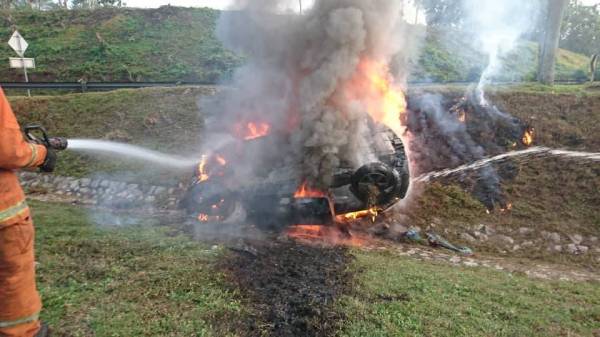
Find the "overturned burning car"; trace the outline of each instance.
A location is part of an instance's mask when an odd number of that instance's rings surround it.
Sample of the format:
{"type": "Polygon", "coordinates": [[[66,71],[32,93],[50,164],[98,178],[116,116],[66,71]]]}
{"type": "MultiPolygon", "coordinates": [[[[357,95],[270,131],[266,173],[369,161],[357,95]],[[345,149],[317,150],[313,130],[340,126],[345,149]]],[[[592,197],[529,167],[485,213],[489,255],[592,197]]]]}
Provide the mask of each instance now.
{"type": "Polygon", "coordinates": [[[335,170],[328,189],[312,189],[306,182],[298,181],[285,160],[276,157],[281,153],[280,148],[286,144],[288,136],[284,133],[270,133],[268,124],[252,123],[247,124],[247,135],[222,147],[209,156],[204,156],[198,166],[195,177],[181,203],[186,212],[202,222],[213,222],[230,223],[238,221],[245,221],[264,229],[280,229],[295,224],[326,225],[360,217],[376,216],[378,212],[385,211],[406,196],[410,181],[409,166],[403,143],[399,136],[386,126],[369,121],[370,147],[374,150],[373,161],[354,170],[349,163],[342,163],[335,170]],[[230,167],[229,162],[255,163],[246,167],[230,167]]]}

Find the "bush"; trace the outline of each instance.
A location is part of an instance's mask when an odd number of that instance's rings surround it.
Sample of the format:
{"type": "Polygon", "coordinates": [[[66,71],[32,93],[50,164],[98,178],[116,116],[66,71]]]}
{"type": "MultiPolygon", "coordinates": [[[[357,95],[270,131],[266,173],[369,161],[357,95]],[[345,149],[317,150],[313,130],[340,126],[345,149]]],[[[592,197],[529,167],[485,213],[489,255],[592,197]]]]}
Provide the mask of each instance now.
{"type": "Polygon", "coordinates": [[[580,69],[573,72],[572,75],[573,80],[577,81],[578,82],[585,82],[589,80],[589,78],[588,73],[587,73],[583,70],[580,69]]]}

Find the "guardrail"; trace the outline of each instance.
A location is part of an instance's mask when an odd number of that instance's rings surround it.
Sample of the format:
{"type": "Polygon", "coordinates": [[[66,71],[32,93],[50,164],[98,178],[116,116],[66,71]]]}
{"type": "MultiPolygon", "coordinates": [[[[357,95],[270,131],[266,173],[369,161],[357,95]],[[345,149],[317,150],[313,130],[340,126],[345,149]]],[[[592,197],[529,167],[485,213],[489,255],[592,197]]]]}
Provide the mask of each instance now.
{"type": "Polygon", "coordinates": [[[19,82],[0,82],[0,87],[7,89],[51,89],[76,90],[84,92],[89,91],[97,91],[134,88],[161,87],[193,86],[208,85],[217,85],[217,83],[211,82],[31,82],[27,83],[19,82]]]}
{"type": "MultiPolygon", "coordinates": [[[[48,89],[75,90],[83,92],[90,91],[104,91],[120,89],[129,89],[155,87],[199,86],[208,85],[219,85],[223,83],[209,82],[204,82],[31,82],[27,83],[21,82],[0,82],[0,87],[7,89],[48,89]]],[[[409,81],[409,85],[417,86],[438,85],[449,85],[453,84],[466,85],[471,84],[474,82],[461,81],[447,82],[409,81]]],[[[579,84],[586,83],[585,81],[556,81],[557,84],[579,84]]],[[[518,82],[494,82],[494,84],[500,85],[523,84],[531,82],[518,82]]]]}

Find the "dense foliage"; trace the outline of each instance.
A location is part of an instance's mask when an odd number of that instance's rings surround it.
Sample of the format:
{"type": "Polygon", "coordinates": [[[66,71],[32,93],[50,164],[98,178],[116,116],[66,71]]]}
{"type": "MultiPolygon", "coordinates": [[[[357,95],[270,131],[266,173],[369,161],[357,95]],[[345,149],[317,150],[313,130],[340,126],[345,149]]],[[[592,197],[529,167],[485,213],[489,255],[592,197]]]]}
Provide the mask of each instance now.
{"type": "Polygon", "coordinates": [[[561,47],[587,55],[600,54],[600,11],[598,5],[592,6],[584,6],[576,1],[572,1],[566,11],[562,26],[561,39],[561,47]]]}

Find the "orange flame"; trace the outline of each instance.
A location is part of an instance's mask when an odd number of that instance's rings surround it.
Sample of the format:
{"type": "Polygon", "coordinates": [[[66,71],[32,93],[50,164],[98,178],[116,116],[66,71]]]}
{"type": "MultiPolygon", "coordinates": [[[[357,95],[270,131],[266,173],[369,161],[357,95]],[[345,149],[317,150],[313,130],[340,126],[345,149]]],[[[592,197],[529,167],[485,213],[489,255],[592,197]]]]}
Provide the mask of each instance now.
{"type": "Polygon", "coordinates": [[[508,203],[505,208],[501,208],[500,211],[502,213],[504,213],[512,210],[513,207],[512,203],[508,203]]]}
{"type": "Polygon", "coordinates": [[[251,122],[246,124],[245,130],[242,130],[242,135],[245,140],[251,140],[263,137],[269,134],[271,127],[268,123],[262,122],[258,123],[251,122]]]}
{"type": "Polygon", "coordinates": [[[217,155],[216,154],[215,159],[219,165],[224,166],[228,163],[227,162],[221,155],[217,155]]]}
{"type": "MultiPolygon", "coordinates": [[[[217,164],[223,167],[226,166],[227,162],[221,155],[217,154],[218,155],[210,156],[202,155],[200,163],[198,165],[198,178],[199,182],[203,182],[209,180],[212,174],[213,169],[215,169],[214,164],[217,164]]],[[[221,170],[216,172],[217,175],[223,175],[223,171],[221,170]]]]}
{"type": "Polygon", "coordinates": [[[313,239],[320,238],[323,233],[322,231],[323,227],[318,225],[296,225],[288,228],[287,233],[289,236],[299,238],[306,238],[313,239]]]}
{"type": "Polygon", "coordinates": [[[315,189],[309,187],[307,182],[304,182],[298,189],[294,194],[294,198],[319,198],[326,197],[326,193],[322,192],[322,191],[315,189]]]}
{"type": "Polygon", "coordinates": [[[403,129],[401,121],[402,115],[406,112],[407,106],[406,98],[401,88],[394,84],[387,65],[383,63],[378,62],[367,59],[363,59],[358,66],[357,71],[346,87],[346,93],[348,98],[360,101],[365,103],[367,111],[374,120],[387,126],[399,135],[403,134],[403,129]]]}
{"type": "Polygon", "coordinates": [[[457,119],[460,121],[458,122],[465,123],[466,121],[466,112],[462,109],[461,109],[458,114],[457,119]]]}
{"type": "Polygon", "coordinates": [[[348,222],[360,219],[362,218],[371,217],[371,220],[374,222],[379,213],[378,209],[374,207],[372,208],[367,210],[363,210],[339,215],[336,216],[336,221],[341,223],[348,222]]]}
{"type": "Polygon", "coordinates": [[[522,139],[522,143],[527,146],[528,146],[532,145],[534,141],[535,129],[532,127],[528,127],[524,133],[522,139]]]}
{"type": "Polygon", "coordinates": [[[207,156],[203,155],[201,158],[201,160],[198,167],[198,171],[199,173],[198,178],[200,182],[206,181],[210,178],[209,177],[207,170],[207,156]]]}

